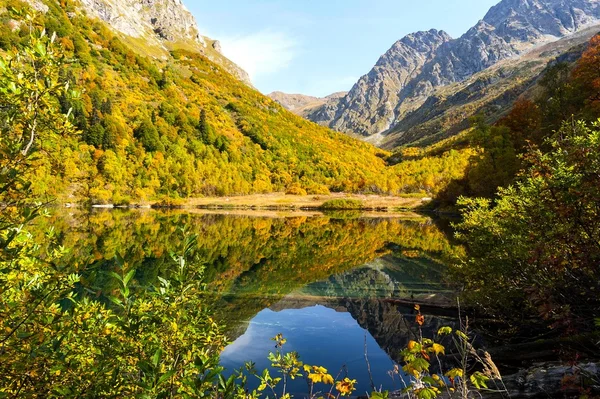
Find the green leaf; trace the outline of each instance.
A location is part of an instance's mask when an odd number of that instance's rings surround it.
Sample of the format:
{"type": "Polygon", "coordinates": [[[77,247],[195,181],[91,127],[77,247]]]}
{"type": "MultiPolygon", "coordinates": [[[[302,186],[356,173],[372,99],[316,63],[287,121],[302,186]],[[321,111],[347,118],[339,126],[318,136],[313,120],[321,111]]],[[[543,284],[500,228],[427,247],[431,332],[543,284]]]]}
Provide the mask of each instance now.
{"type": "Polygon", "coordinates": [[[440,328],[437,333],[439,335],[447,335],[452,333],[452,328],[447,326],[440,328]]]}
{"type": "Polygon", "coordinates": [[[163,383],[171,378],[176,372],[176,370],[171,370],[161,376],[158,381],[157,385],[159,386],[163,383]]]}
{"type": "Polygon", "coordinates": [[[152,364],[156,367],[157,367],[162,357],[163,351],[160,347],[155,353],[152,358],[152,364]]]}
{"type": "Polygon", "coordinates": [[[125,264],[125,260],[124,259],[121,255],[122,254],[116,253],[114,259],[116,263],[119,267],[123,268],[125,264]]]}
{"type": "Polygon", "coordinates": [[[410,363],[410,366],[414,369],[420,372],[426,371],[429,370],[430,364],[430,363],[423,358],[418,358],[416,359],[410,363]]]}
{"type": "Polygon", "coordinates": [[[47,55],[47,51],[45,45],[42,43],[37,43],[35,47],[35,49],[38,55],[41,56],[45,56],[47,55]]]}
{"type": "Polygon", "coordinates": [[[469,339],[467,335],[461,331],[456,329],[455,334],[463,340],[465,341],[469,341],[469,339]]]}
{"type": "Polygon", "coordinates": [[[110,271],[109,273],[108,271],[108,274],[120,282],[123,283],[123,281],[122,277],[118,274],[114,272],[110,271]]]}
{"type": "Polygon", "coordinates": [[[136,270],[135,269],[131,269],[126,275],[123,280],[123,284],[126,286],[128,285],[131,280],[134,276],[136,272],[136,270]]]}
{"type": "Polygon", "coordinates": [[[121,306],[123,306],[123,302],[118,298],[114,296],[109,296],[109,300],[115,304],[121,306]]]}
{"type": "Polygon", "coordinates": [[[437,397],[440,391],[435,388],[422,388],[424,389],[420,389],[417,393],[417,397],[420,399],[433,399],[437,397]]]}
{"type": "Polygon", "coordinates": [[[423,382],[428,384],[431,385],[437,385],[437,383],[433,378],[429,376],[426,376],[422,378],[422,380],[423,382]]]}
{"type": "Polygon", "coordinates": [[[491,379],[483,374],[483,373],[479,372],[475,372],[470,376],[470,380],[473,385],[478,389],[479,389],[483,388],[488,389],[488,387],[486,383],[491,379]]]}

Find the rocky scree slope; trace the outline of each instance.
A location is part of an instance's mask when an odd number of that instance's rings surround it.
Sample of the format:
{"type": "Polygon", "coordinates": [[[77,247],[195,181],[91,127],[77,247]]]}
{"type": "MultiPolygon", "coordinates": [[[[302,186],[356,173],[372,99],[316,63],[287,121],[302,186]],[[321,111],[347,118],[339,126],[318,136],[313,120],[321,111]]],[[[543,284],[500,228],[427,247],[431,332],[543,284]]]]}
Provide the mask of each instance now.
{"type": "MultiPolygon", "coordinates": [[[[359,80],[348,94],[337,102],[329,103],[311,111],[307,116],[311,120],[343,132],[366,136],[369,141],[379,144],[385,141],[385,136],[392,131],[401,136],[403,132],[396,129],[411,112],[418,110],[440,88],[462,82],[502,61],[519,57],[537,47],[577,33],[600,23],[600,0],[504,0],[490,9],[485,17],[461,37],[453,40],[446,32],[433,30],[409,35],[397,42],[379,60],[373,69],[359,80]]],[[[410,141],[399,139],[396,143],[405,144],[410,141]]]]}
{"type": "Polygon", "coordinates": [[[489,68],[483,70],[460,82],[436,88],[420,107],[406,115],[391,129],[383,135],[371,136],[371,139],[377,139],[380,147],[392,149],[402,145],[426,146],[456,135],[470,127],[470,117],[477,114],[483,115],[488,123],[495,123],[510,111],[515,101],[520,98],[534,98],[540,78],[544,76],[548,66],[561,62],[572,63],[578,60],[587,46],[587,42],[599,31],[600,27],[592,27],[554,42],[539,46],[520,57],[501,61],[489,68]]]}
{"type": "Polygon", "coordinates": [[[246,83],[251,83],[248,74],[241,68],[221,54],[219,42],[201,35],[195,18],[188,10],[181,0],[81,0],[82,6],[89,15],[100,19],[107,23],[115,30],[126,36],[134,48],[136,43],[140,51],[144,53],[150,53],[160,58],[167,57],[164,52],[176,48],[182,48],[199,52],[224,68],[233,75],[246,83]]]}

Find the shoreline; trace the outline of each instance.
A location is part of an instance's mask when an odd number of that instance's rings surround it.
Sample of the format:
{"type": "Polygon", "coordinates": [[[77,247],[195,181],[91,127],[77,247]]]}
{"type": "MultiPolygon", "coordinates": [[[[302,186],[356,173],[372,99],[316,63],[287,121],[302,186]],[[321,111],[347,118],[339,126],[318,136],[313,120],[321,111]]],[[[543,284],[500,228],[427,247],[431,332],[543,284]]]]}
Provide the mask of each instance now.
{"type": "MultiPolygon", "coordinates": [[[[270,193],[239,196],[217,197],[202,197],[170,200],[144,201],[121,205],[115,204],[92,204],[90,208],[99,209],[193,209],[197,209],[217,211],[259,211],[278,212],[282,211],[293,212],[349,211],[369,213],[384,213],[414,211],[432,200],[419,194],[413,194],[402,196],[361,195],[344,193],[324,195],[287,195],[283,193],[270,193]],[[360,208],[331,208],[325,209],[324,203],[336,200],[359,201],[361,205],[360,208]]],[[[82,204],[63,202],[58,204],[67,208],[82,207],[82,204]]]]}

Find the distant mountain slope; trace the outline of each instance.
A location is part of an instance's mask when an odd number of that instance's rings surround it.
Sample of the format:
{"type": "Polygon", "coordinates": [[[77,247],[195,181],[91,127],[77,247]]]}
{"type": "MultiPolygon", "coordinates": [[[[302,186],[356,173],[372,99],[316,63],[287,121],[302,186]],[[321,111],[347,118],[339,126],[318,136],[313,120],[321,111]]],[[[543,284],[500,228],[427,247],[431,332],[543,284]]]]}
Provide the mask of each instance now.
{"type": "MultiPolygon", "coordinates": [[[[356,84],[348,94],[338,102],[326,104],[310,112],[307,116],[310,120],[343,132],[362,135],[377,144],[394,141],[385,139],[387,133],[394,131],[398,135],[407,117],[413,118],[409,125],[414,125],[416,115],[410,115],[432,101],[431,97],[441,88],[462,82],[504,60],[516,59],[540,45],[553,42],[581,31],[600,23],[600,0],[504,0],[491,9],[483,19],[460,38],[452,40],[446,33],[433,30],[409,35],[398,42],[380,58],[375,67],[356,84]]],[[[405,143],[422,137],[412,137],[410,141],[396,139],[396,143],[405,143]]],[[[420,123],[429,121],[427,115],[421,115],[420,123]]],[[[457,94],[445,90],[445,95],[457,94]]],[[[424,136],[433,132],[424,130],[424,136]]]]}
{"type": "Polygon", "coordinates": [[[310,112],[314,109],[329,103],[332,102],[336,102],[347,94],[347,92],[338,92],[322,98],[297,94],[289,94],[278,91],[266,95],[281,105],[288,110],[293,112],[300,116],[310,112]]]}
{"type": "MultiPolygon", "coordinates": [[[[397,193],[400,189],[398,179],[386,165],[385,159],[389,154],[372,146],[315,124],[293,114],[238,79],[193,48],[163,49],[163,57],[146,57],[134,50],[167,42],[163,37],[196,39],[194,25],[176,25],[177,16],[162,34],[136,37],[117,32],[102,19],[88,17],[77,2],[62,3],[57,0],[45,0],[45,13],[37,16],[38,24],[57,34],[57,42],[63,49],[67,58],[74,60],[63,72],[62,76],[83,91],[80,102],[61,97],[56,106],[71,114],[80,134],[40,143],[48,154],[36,161],[35,194],[55,197],[70,202],[85,200],[100,204],[123,204],[162,200],[171,201],[194,196],[221,196],[276,192],[319,195],[334,192],[397,193]],[[61,166],[54,166],[51,160],[58,160],[61,166]]],[[[27,40],[28,33],[8,10],[0,7],[0,51],[17,46],[27,40]]],[[[96,0],[93,7],[121,7],[130,4],[96,0]]],[[[149,14],[147,9],[141,7],[135,20],[143,21],[149,14]]],[[[25,4],[18,0],[10,0],[11,5],[22,9],[25,4]]]]}
{"type": "Polygon", "coordinates": [[[219,42],[201,35],[194,16],[190,13],[181,0],[81,0],[81,3],[90,16],[98,18],[109,24],[112,28],[128,37],[138,44],[143,46],[142,52],[151,54],[165,58],[165,51],[175,48],[184,48],[199,52],[226,69],[235,76],[247,83],[251,83],[248,74],[241,68],[221,54],[219,42]]]}
{"type": "Polygon", "coordinates": [[[293,112],[293,111],[301,109],[308,105],[316,103],[318,104],[322,104],[324,103],[321,98],[299,94],[288,94],[281,92],[277,91],[266,95],[278,103],[286,109],[293,112]]]}
{"type": "Polygon", "coordinates": [[[419,72],[426,64],[432,60],[441,45],[451,40],[450,36],[442,31],[432,30],[427,32],[419,32],[407,36],[395,43],[389,51],[381,57],[373,69],[367,75],[363,76],[347,95],[337,103],[331,103],[309,114],[308,118],[318,123],[328,125],[333,128],[344,132],[362,134],[366,136],[366,132],[386,130],[391,121],[389,117],[400,100],[399,95],[401,90],[417,77],[419,72]]]}
{"type": "Polygon", "coordinates": [[[557,60],[564,60],[572,61],[580,56],[590,38],[600,31],[600,27],[593,27],[554,42],[538,47],[515,60],[511,59],[502,61],[458,83],[436,88],[430,97],[419,107],[398,121],[396,125],[384,134],[372,136],[368,139],[383,148],[394,148],[405,144],[425,146],[454,135],[468,128],[470,124],[469,117],[476,114],[483,114],[489,123],[494,123],[509,111],[516,100],[529,90],[533,89],[549,63],[553,63],[557,60]]]}

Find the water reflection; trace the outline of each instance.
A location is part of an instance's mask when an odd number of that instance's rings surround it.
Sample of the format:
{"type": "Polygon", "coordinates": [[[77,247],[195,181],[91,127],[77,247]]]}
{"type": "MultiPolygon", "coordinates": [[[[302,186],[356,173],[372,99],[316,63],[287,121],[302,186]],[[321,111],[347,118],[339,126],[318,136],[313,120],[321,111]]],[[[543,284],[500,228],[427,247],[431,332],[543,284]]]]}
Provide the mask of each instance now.
{"type": "MultiPolygon", "coordinates": [[[[377,384],[391,384],[385,373],[412,334],[413,302],[433,303],[449,292],[444,280],[446,261],[461,252],[430,219],[350,218],[341,215],[268,218],[180,212],[166,213],[151,211],[97,211],[93,213],[71,211],[58,213],[51,220],[40,220],[36,234],[43,234],[46,228],[54,226],[63,244],[72,250],[62,261],[76,267],[83,276],[81,291],[104,300],[117,286],[107,272],[118,271],[120,265],[113,260],[117,253],[122,255],[128,267],[136,269],[133,290],[151,289],[159,277],[169,279],[174,270],[169,253],[181,245],[181,228],[199,237],[190,266],[203,269],[208,289],[206,301],[235,343],[224,351],[223,362],[229,366],[240,366],[244,360],[263,361],[274,344],[268,339],[280,332],[286,334],[292,346],[300,351],[305,362],[320,364],[326,361],[331,372],[345,364],[353,368],[351,377],[365,384],[364,340],[366,333],[368,350],[377,384]]],[[[445,314],[436,310],[428,313],[425,328],[432,331],[448,321],[445,314]]]]}
{"type": "MultiPolygon", "coordinates": [[[[277,311],[266,309],[260,312],[250,323],[246,332],[222,353],[222,363],[230,369],[238,367],[245,361],[253,360],[259,370],[269,367],[265,354],[273,350],[273,341],[268,339],[281,332],[289,340],[284,349],[300,353],[304,362],[313,365],[322,365],[335,375],[340,371],[358,380],[357,391],[363,394],[369,390],[369,376],[365,359],[365,341],[373,375],[376,376],[376,385],[382,384],[387,389],[393,388],[392,380],[386,377],[388,371],[392,369],[393,364],[387,353],[381,349],[373,337],[364,329],[358,325],[350,313],[338,311],[319,305],[298,309],[289,309],[277,311]]],[[[301,380],[291,381],[290,389],[296,393],[306,392],[306,383],[301,380]]]]}
{"type": "MultiPolygon", "coordinates": [[[[238,331],[240,335],[223,354],[223,364],[232,369],[239,368],[248,360],[256,362],[259,370],[269,366],[265,354],[273,350],[273,342],[269,339],[279,333],[283,333],[290,343],[287,348],[301,354],[305,363],[322,365],[331,371],[342,369],[358,381],[358,392],[365,394],[371,387],[365,354],[365,339],[375,387],[387,389],[401,389],[400,381],[391,379],[387,373],[399,359],[399,353],[411,339],[417,339],[418,330],[415,324],[414,303],[443,304],[448,298],[449,290],[440,280],[445,266],[427,257],[405,257],[394,254],[384,256],[364,265],[342,273],[333,275],[325,280],[311,283],[295,291],[258,313],[251,321],[238,331]]],[[[455,326],[455,312],[436,306],[424,306],[426,317],[422,329],[425,336],[433,336],[440,327],[448,325],[455,326]]],[[[300,392],[305,388],[303,381],[293,383],[292,387],[300,392]]]]}

